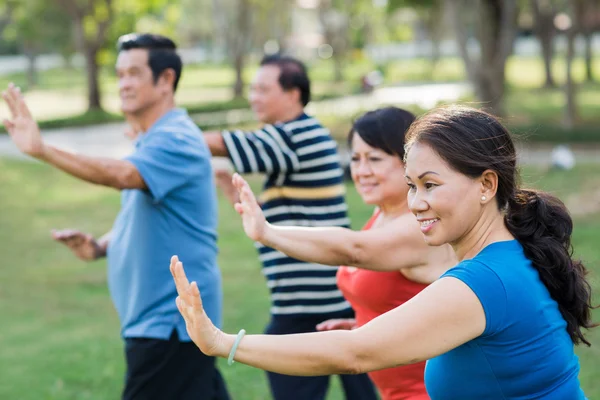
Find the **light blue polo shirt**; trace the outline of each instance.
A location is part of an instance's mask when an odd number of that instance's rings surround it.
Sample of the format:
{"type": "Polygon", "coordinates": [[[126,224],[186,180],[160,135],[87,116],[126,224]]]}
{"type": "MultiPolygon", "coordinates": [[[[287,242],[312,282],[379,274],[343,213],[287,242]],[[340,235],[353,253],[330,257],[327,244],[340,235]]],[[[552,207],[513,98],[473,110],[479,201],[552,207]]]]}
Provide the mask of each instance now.
{"type": "Polygon", "coordinates": [[[168,339],[175,328],[181,341],[190,341],[184,322],[175,304],[177,293],[169,268],[171,255],[178,255],[183,263],[190,281],[197,281],[207,314],[218,327],[221,323],[222,293],[220,272],[217,265],[216,227],[217,223],[217,199],[210,160],[211,155],[200,130],[189,117],[185,110],[173,109],[164,115],[144,134],[135,142],[135,153],[125,158],[135,165],[147,185],[148,190],[123,190],[121,197],[121,210],[114,224],[108,250],[108,286],[121,323],[121,333],[124,338],[140,337],[145,338],[168,339]]]}

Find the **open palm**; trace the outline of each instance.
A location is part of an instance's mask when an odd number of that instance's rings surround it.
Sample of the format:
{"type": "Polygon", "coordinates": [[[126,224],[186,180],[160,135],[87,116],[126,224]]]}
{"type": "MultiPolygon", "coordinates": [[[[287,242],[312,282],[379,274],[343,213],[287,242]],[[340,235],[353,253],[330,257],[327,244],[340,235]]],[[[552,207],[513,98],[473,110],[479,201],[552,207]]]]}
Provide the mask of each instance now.
{"type": "Polygon", "coordinates": [[[176,302],[179,311],[184,318],[186,325],[186,329],[190,337],[203,353],[210,355],[226,354],[223,341],[223,334],[212,322],[205,312],[203,307],[200,293],[196,282],[190,283],[185,273],[182,262],[181,263],[176,255],[171,258],[170,270],[175,283],[178,295],[176,302]]]}
{"type": "Polygon", "coordinates": [[[239,202],[234,205],[237,212],[241,215],[245,232],[248,237],[255,241],[260,241],[263,239],[266,229],[266,220],[262,211],[248,183],[238,174],[234,174],[232,178],[232,183],[237,190],[239,195],[239,202]]]}
{"type": "Polygon", "coordinates": [[[11,138],[19,150],[26,154],[36,157],[40,156],[43,152],[44,147],[39,128],[36,122],[33,118],[21,94],[20,89],[10,84],[2,96],[7,103],[11,113],[11,119],[4,119],[4,125],[11,138]]]}

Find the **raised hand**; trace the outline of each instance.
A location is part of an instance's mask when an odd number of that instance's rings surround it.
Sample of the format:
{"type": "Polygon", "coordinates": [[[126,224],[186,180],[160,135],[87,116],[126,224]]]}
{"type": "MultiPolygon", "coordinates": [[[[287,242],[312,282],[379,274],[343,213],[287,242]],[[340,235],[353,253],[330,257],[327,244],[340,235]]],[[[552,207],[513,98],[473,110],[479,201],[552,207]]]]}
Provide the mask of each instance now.
{"type": "Polygon", "coordinates": [[[36,122],[33,118],[24,100],[20,90],[11,83],[2,95],[10,110],[11,115],[11,119],[4,119],[3,123],[12,140],[20,151],[34,157],[39,157],[43,155],[44,151],[44,145],[39,128],[36,122]]]}
{"type": "Polygon", "coordinates": [[[317,325],[316,328],[317,331],[340,330],[351,330],[356,328],[356,319],[331,319],[323,322],[317,325]]]}
{"type": "Polygon", "coordinates": [[[206,314],[203,308],[200,294],[196,282],[190,283],[187,278],[182,264],[176,255],[171,258],[170,270],[175,282],[176,287],[178,294],[176,301],[177,306],[186,323],[186,328],[190,337],[203,353],[210,355],[226,355],[228,350],[224,348],[223,339],[224,335],[212,322],[206,314]]]}
{"type": "Polygon", "coordinates": [[[103,256],[105,251],[94,238],[90,234],[86,234],[76,230],[68,229],[70,230],[63,230],[59,231],[53,230],[52,235],[53,239],[64,244],[71,249],[72,252],[80,259],[86,261],[91,261],[103,256]]]}
{"type": "Polygon", "coordinates": [[[248,237],[255,241],[261,241],[264,237],[267,227],[266,219],[249,185],[238,173],[233,175],[232,182],[238,193],[239,198],[239,202],[234,205],[236,211],[241,215],[245,232],[248,237]]]}

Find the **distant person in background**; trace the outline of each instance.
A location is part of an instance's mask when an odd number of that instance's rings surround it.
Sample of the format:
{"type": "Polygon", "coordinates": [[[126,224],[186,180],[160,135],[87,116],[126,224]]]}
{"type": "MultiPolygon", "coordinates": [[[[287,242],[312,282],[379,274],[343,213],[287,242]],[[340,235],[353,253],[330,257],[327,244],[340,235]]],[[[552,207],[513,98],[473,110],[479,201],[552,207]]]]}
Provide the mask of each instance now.
{"type": "Polygon", "coordinates": [[[173,41],[163,36],[146,34],[130,34],[119,38],[116,70],[118,77],[121,108],[138,135],[133,154],[121,160],[73,154],[46,144],[18,89],[11,85],[3,95],[11,110],[12,118],[4,123],[13,141],[22,152],[85,181],[121,190],[121,210],[110,232],[96,240],[92,235],[73,230],[54,231],[53,238],[69,247],[77,257],[85,261],[108,257],[108,283],[112,299],[121,321],[121,333],[125,343],[126,375],[122,398],[126,400],[206,399],[211,400],[229,399],[226,387],[215,365],[215,359],[200,353],[186,332],[185,323],[171,300],[177,291],[163,265],[173,253],[182,254],[191,275],[200,282],[206,297],[206,312],[216,324],[220,326],[222,307],[221,277],[216,260],[217,252],[216,239],[217,207],[210,153],[200,131],[184,110],[175,107],[174,95],[181,74],[182,64],[173,41]]]}
{"type": "MultiPolygon", "coordinates": [[[[336,143],[317,119],[306,114],[304,108],[310,100],[310,82],[304,65],[292,57],[270,56],[263,59],[251,85],[250,102],[257,119],[264,124],[260,129],[248,132],[233,129],[220,132],[206,132],[205,138],[213,155],[229,158],[238,172],[242,174],[258,173],[266,175],[261,200],[261,206],[268,221],[274,225],[327,226],[349,227],[342,170],[336,143]]],[[[317,324],[330,318],[354,318],[354,312],[336,285],[336,267],[298,260],[269,247],[256,243],[271,296],[271,319],[266,329],[268,334],[281,334],[315,332],[317,324]]],[[[308,377],[297,377],[269,372],[268,377],[272,395],[277,400],[317,400],[326,398],[330,376],[308,377]]],[[[366,374],[340,376],[347,399],[368,400],[376,398],[375,388],[366,374]]],[[[232,202],[236,202],[236,190],[232,186],[230,173],[219,173],[219,183],[232,202]]]]}
{"type": "MultiPolygon", "coordinates": [[[[317,330],[354,329],[361,327],[380,315],[404,304],[432,283],[457,262],[451,245],[430,246],[424,241],[418,221],[409,209],[407,198],[409,188],[405,181],[404,154],[405,134],[415,118],[410,112],[394,107],[389,107],[366,113],[355,121],[348,136],[348,143],[352,151],[351,174],[355,185],[364,202],[376,207],[371,218],[360,232],[338,227],[281,227],[267,223],[247,183],[238,175],[234,176],[234,183],[240,192],[237,208],[241,213],[245,231],[250,238],[298,259],[330,265],[349,265],[339,268],[337,275],[338,286],[355,311],[356,319],[331,319],[318,324],[317,330]]],[[[370,372],[370,376],[384,400],[428,400],[424,379],[425,361],[418,363],[370,372]]]]}

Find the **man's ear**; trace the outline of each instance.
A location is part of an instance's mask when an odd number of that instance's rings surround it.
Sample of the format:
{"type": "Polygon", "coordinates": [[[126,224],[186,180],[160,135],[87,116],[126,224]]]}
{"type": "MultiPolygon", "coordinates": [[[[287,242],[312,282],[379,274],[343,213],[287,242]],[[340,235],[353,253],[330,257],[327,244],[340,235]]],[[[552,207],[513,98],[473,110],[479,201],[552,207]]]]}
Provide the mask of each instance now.
{"type": "Polygon", "coordinates": [[[159,78],[159,83],[170,89],[173,89],[173,86],[175,81],[176,75],[174,69],[170,68],[166,68],[161,74],[159,78]]]}

